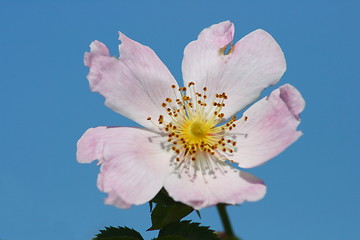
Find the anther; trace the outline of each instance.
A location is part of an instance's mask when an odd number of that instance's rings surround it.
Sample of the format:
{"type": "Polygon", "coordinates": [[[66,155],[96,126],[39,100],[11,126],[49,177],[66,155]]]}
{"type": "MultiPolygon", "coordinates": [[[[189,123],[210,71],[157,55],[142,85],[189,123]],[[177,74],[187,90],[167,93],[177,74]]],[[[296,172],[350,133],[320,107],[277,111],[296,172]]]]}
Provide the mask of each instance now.
{"type": "Polygon", "coordinates": [[[190,99],[188,96],[184,95],[183,98],[184,102],[185,101],[190,99]]]}

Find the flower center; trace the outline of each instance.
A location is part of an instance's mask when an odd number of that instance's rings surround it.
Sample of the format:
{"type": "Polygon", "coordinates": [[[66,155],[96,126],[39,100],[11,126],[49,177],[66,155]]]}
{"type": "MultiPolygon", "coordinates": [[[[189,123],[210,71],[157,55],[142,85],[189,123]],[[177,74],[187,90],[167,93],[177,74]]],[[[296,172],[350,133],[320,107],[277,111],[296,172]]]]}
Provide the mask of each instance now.
{"type": "MultiPolygon", "coordinates": [[[[174,91],[174,96],[166,98],[162,105],[167,115],[160,115],[158,119],[158,124],[154,123],[157,127],[167,135],[167,142],[164,147],[172,150],[175,155],[173,164],[177,166],[175,169],[181,174],[184,169],[189,172],[190,166],[196,171],[200,170],[209,174],[213,173],[217,169],[222,165],[217,162],[229,160],[236,148],[236,135],[244,135],[246,138],[246,134],[230,133],[231,130],[236,127],[236,117],[233,115],[227,123],[220,125],[225,115],[221,112],[225,105],[225,101],[228,96],[224,93],[213,95],[213,100],[208,101],[207,90],[205,86],[201,92],[195,90],[195,83],[190,82],[187,87],[180,87],[177,93],[175,84],[171,86],[174,91]]],[[[147,120],[152,121],[151,116],[147,120]]],[[[244,122],[248,117],[244,117],[244,122]]]]}
{"type": "Polygon", "coordinates": [[[192,123],[188,128],[187,134],[189,139],[191,139],[195,141],[203,141],[207,134],[209,134],[211,129],[210,128],[209,124],[202,123],[198,121],[196,121],[192,123]]]}

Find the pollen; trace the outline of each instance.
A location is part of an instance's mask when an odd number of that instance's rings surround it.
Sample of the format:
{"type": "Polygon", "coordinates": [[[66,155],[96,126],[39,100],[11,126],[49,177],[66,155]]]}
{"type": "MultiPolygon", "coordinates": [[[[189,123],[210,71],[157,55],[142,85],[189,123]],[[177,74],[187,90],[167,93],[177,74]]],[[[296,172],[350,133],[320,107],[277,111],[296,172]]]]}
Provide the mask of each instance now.
{"type": "MultiPolygon", "coordinates": [[[[157,124],[153,123],[167,136],[166,146],[169,150],[174,152],[174,164],[185,168],[191,164],[197,164],[198,168],[203,170],[206,168],[209,172],[212,165],[208,161],[215,158],[222,161],[233,161],[229,158],[235,152],[237,143],[230,132],[237,126],[234,123],[237,117],[233,116],[224,124],[220,124],[224,121],[225,115],[222,111],[226,105],[226,101],[228,97],[224,92],[210,96],[207,86],[195,86],[195,82],[189,82],[187,88],[181,87],[177,89],[174,85],[169,86],[173,89],[174,95],[166,97],[161,105],[164,110],[163,115],[159,115],[157,124]]],[[[152,120],[149,116],[148,120],[152,120]]]]}

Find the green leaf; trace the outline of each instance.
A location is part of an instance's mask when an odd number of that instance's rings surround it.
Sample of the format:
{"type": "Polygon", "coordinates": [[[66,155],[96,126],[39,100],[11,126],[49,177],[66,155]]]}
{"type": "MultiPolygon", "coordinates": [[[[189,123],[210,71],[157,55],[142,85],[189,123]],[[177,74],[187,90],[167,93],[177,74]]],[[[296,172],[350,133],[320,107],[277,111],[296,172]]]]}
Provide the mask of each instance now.
{"type": "Polygon", "coordinates": [[[154,240],[188,240],[187,238],[180,236],[169,235],[169,236],[162,237],[153,239],[154,240]]]}
{"type": "Polygon", "coordinates": [[[161,228],[170,223],[179,221],[193,211],[193,208],[189,206],[179,203],[175,203],[174,201],[174,204],[166,206],[161,205],[163,204],[158,203],[152,212],[151,217],[152,221],[152,225],[148,230],[148,231],[161,229],[161,228]]]}
{"type": "Polygon", "coordinates": [[[201,215],[199,210],[196,210],[196,212],[199,218],[201,219],[201,215]]]}
{"type": "Polygon", "coordinates": [[[105,230],[100,230],[100,234],[97,234],[95,238],[92,240],[144,240],[141,235],[140,233],[133,229],[131,229],[127,227],[117,227],[117,228],[110,226],[112,227],[105,227],[105,230]]]}
{"type": "Polygon", "coordinates": [[[190,221],[180,221],[182,222],[177,222],[171,223],[167,225],[162,229],[160,231],[158,237],[160,239],[167,236],[169,237],[171,236],[182,237],[188,240],[219,240],[219,239],[214,232],[214,231],[209,229],[209,227],[199,226],[199,223],[193,223],[190,221]]]}
{"type": "Polygon", "coordinates": [[[149,205],[150,211],[151,213],[153,209],[153,202],[151,201],[149,201],[149,205]]]}
{"type": "Polygon", "coordinates": [[[154,203],[159,204],[166,206],[171,205],[176,203],[168,194],[164,188],[162,188],[158,193],[150,202],[150,203],[154,203]]]}
{"type": "Polygon", "coordinates": [[[152,226],[147,231],[153,230],[157,230],[172,222],[177,222],[189,214],[194,210],[192,207],[186,205],[179,202],[174,201],[168,194],[164,188],[159,191],[159,192],[149,203],[151,212],[152,226]],[[153,209],[153,203],[156,203],[156,207],[153,209]]]}

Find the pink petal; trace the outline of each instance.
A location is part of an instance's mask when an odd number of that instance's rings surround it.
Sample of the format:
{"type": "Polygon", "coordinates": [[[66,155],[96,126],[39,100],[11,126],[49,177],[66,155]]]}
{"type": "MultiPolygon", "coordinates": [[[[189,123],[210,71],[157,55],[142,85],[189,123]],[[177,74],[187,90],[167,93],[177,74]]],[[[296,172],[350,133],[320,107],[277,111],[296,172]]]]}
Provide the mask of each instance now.
{"type": "Polygon", "coordinates": [[[98,186],[100,190],[109,194],[108,198],[104,201],[108,204],[114,205],[121,208],[125,208],[129,207],[133,204],[139,205],[151,200],[158,192],[162,188],[165,179],[171,171],[170,162],[173,152],[164,150],[163,139],[161,136],[155,133],[136,128],[110,127],[98,127],[89,129],[83,135],[78,142],[77,159],[80,163],[89,163],[97,158],[101,164],[101,170],[98,177],[98,186]]]}
{"type": "Polygon", "coordinates": [[[222,111],[227,118],[239,111],[257,99],[260,95],[263,89],[278,82],[286,69],[286,64],[282,50],[270,34],[262,30],[257,30],[247,35],[234,45],[228,55],[224,55],[223,48],[232,43],[234,32],[234,26],[229,20],[204,29],[200,34],[197,40],[190,43],[186,46],[182,65],[184,81],[186,86],[190,82],[195,82],[195,88],[199,91],[206,86],[208,90],[207,94],[210,103],[214,98],[215,94],[225,92],[228,98],[225,102],[226,105],[222,111]]]}
{"type": "Polygon", "coordinates": [[[263,98],[252,106],[243,114],[243,118],[237,121],[236,126],[230,133],[246,134],[237,137],[237,150],[232,158],[234,161],[238,162],[240,167],[245,168],[251,168],[262,164],[280,153],[299,138],[303,134],[296,130],[300,122],[299,114],[304,108],[305,102],[298,90],[289,84],[286,84],[272,92],[268,98],[263,98]],[[244,121],[245,117],[248,120],[244,121]]]}
{"type": "Polygon", "coordinates": [[[95,41],[90,45],[91,49],[90,53],[85,53],[84,62],[90,69],[88,76],[89,83],[92,91],[98,92],[105,97],[105,105],[116,112],[129,118],[148,128],[156,128],[153,124],[146,119],[151,116],[154,119],[158,119],[159,115],[164,114],[164,110],[160,105],[166,100],[164,99],[174,97],[174,93],[171,87],[173,85],[177,86],[177,83],[167,68],[156,55],[153,50],[130,39],[120,33],[120,39],[122,42],[119,47],[120,53],[120,58],[110,57],[109,52],[105,45],[100,42],[95,41]]]}
{"type": "Polygon", "coordinates": [[[209,160],[212,161],[217,161],[217,163],[220,168],[211,173],[205,173],[202,177],[200,172],[195,179],[193,177],[186,174],[179,175],[174,173],[168,177],[165,184],[165,188],[173,199],[184,203],[196,209],[200,209],[220,203],[235,204],[240,204],[246,201],[257,201],[264,197],[266,191],[266,187],[263,182],[263,181],[250,174],[233,168],[226,163],[215,160],[209,160]]]}

